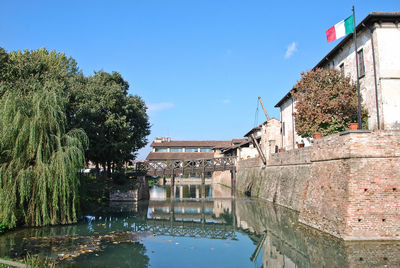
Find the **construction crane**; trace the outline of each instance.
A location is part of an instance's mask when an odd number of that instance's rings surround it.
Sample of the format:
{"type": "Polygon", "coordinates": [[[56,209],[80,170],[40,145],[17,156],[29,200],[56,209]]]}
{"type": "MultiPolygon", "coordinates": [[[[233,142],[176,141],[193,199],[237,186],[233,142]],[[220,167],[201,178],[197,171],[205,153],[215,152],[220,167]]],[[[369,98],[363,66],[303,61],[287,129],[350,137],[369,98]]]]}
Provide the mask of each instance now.
{"type": "Polygon", "coordinates": [[[268,120],[270,120],[270,118],[265,108],[262,100],[261,97],[258,97],[258,99],[262,106],[264,112],[267,119],[268,120]]]}

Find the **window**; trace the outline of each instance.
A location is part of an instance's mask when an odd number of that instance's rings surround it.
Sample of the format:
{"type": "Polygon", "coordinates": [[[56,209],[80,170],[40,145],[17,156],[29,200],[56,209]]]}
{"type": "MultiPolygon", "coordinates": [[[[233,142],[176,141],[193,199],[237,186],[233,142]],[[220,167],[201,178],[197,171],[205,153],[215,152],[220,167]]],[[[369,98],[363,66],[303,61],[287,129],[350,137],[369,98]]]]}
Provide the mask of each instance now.
{"type": "Polygon", "coordinates": [[[167,148],[157,148],[156,147],[155,152],[168,152],[167,148]]]}
{"type": "Polygon", "coordinates": [[[182,148],[172,148],[171,147],[170,152],[182,152],[183,151],[182,148]]]}
{"type": "Polygon", "coordinates": [[[345,76],[344,63],[343,63],[338,67],[340,68],[340,72],[343,77],[345,76]]]}
{"type": "Polygon", "coordinates": [[[364,64],[363,49],[359,50],[357,54],[358,60],[359,76],[360,79],[362,77],[365,76],[365,68],[364,64]]]}
{"type": "Polygon", "coordinates": [[[213,150],[209,148],[202,148],[201,147],[200,152],[213,152],[213,150]]]}
{"type": "Polygon", "coordinates": [[[187,148],[186,147],[185,152],[198,152],[198,148],[187,148]]]}

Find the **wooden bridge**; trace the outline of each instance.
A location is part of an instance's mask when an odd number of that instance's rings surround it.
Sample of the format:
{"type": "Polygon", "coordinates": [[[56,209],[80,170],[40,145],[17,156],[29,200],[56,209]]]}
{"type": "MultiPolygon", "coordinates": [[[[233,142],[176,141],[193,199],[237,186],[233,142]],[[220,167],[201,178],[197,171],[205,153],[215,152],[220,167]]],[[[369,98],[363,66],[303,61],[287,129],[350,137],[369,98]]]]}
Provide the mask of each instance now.
{"type": "MultiPolygon", "coordinates": [[[[172,189],[175,184],[175,176],[188,174],[199,173],[201,174],[202,186],[202,196],[205,197],[205,174],[210,172],[221,171],[231,171],[232,195],[235,191],[236,169],[235,162],[236,164],[236,157],[224,157],[220,158],[199,159],[187,160],[164,160],[140,162],[136,163],[135,170],[134,172],[127,173],[128,176],[160,176],[165,178],[167,176],[171,176],[171,183],[172,189]]],[[[171,196],[174,196],[175,190],[171,196]]]]}
{"type": "Polygon", "coordinates": [[[160,176],[173,175],[195,173],[204,173],[209,172],[231,170],[235,170],[236,157],[225,157],[223,158],[197,159],[189,160],[166,160],[152,161],[140,162],[136,163],[135,169],[137,174],[144,174],[150,176],[160,176]]]}

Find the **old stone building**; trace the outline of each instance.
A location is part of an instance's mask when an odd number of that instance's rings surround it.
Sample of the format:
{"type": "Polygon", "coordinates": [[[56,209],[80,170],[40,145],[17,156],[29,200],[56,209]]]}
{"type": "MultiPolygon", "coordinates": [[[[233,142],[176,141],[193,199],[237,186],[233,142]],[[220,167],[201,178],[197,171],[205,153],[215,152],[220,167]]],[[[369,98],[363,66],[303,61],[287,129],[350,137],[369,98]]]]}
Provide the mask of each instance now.
{"type": "MultiPolygon", "coordinates": [[[[368,124],[369,130],[382,129],[400,129],[400,17],[400,12],[383,13],[379,12],[372,12],[356,27],[357,39],[357,56],[359,60],[359,75],[360,89],[363,100],[363,105],[367,108],[369,115],[368,124]]],[[[325,56],[321,60],[313,69],[318,68],[336,68],[356,82],[356,58],[353,39],[353,35],[349,34],[342,41],[325,56]]],[[[289,92],[274,107],[279,107],[281,111],[281,136],[282,148],[291,149],[295,148],[295,144],[302,141],[302,138],[297,135],[295,131],[295,124],[293,116],[293,112],[295,112],[295,101],[289,92]]]]}
{"type": "Polygon", "coordinates": [[[244,135],[245,139],[239,144],[234,144],[230,147],[224,149],[223,151],[224,155],[228,156],[236,156],[238,160],[242,160],[252,158],[257,158],[261,159],[265,158],[265,161],[268,161],[271,153],[275,153],[281,145],[280,132],[280,122],[277,118],[272,118],[255,127],[248,132],[244,135]],[[256,142],[259,147],[257,150],[256,142]],[[253,141],[252,135],[255,139],[253,141]]]}

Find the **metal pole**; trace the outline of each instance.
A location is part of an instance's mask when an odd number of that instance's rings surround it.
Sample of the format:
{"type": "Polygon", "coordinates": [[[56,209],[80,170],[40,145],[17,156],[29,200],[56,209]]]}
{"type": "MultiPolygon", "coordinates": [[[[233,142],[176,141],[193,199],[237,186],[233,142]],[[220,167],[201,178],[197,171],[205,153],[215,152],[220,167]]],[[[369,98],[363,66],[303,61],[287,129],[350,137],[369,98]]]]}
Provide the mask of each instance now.
{"type": "Polygon", "coordinates": [[[357,78],[356,76],[357,83],[357,87],[358,107],[358,111],[357,115],[358,119],[358,128],[359,130],[362,129],[362,125],[361,106],[361,96],[360,92],[359,75],[358,63],[357,44],[356,30],[355,17],[355,9],[353,4],[352,8],[353,16],[353,29],[354,27],[353,33],[354,45],[355,49],[356,65],[356,72],[357,78]]]}

